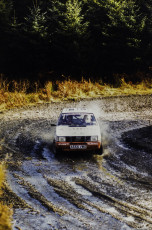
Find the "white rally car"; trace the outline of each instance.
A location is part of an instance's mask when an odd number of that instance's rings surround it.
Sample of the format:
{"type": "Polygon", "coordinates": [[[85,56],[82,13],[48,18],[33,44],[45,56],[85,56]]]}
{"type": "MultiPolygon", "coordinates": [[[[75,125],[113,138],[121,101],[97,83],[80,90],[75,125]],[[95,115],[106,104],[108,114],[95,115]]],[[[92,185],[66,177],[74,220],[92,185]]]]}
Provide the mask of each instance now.
{"type": "Polygon", "coordinates": [[[54,152],[57,153],[67,151],[89,151],[92,153],[98,154],[102,155],[102,150],[101,135],[100,128],[98,122],[95,117],[93,113],[86,109],[69,108],[67,109],[63,109],[62,113],[60,114],[56,128],[56,133],[54,143],[54,152]]]}

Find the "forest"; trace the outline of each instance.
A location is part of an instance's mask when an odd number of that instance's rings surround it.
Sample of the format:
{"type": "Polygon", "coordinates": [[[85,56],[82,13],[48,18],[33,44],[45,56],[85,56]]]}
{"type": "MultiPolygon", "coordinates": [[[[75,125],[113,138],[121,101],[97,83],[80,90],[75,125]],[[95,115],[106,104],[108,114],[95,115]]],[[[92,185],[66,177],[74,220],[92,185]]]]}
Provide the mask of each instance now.
{"type": "MultiPolygon", "coordinates": [[[[83,75],[87,79],[101,79],[106,82],[112,82],[113,74],[123,74],[134,75],[138,72],[142,72],[149,77],[151,76],[152,56],[152,0],[56,0],[0,0],[0,74],[6,75],[9,79],[20,78],[27,78],[31,79],[44,77],[52,80],[62,76],[69,76],[77,80],[81,79],[83,75]]],[[[138,74],[132,81],[138,81],[138,74]]]]}

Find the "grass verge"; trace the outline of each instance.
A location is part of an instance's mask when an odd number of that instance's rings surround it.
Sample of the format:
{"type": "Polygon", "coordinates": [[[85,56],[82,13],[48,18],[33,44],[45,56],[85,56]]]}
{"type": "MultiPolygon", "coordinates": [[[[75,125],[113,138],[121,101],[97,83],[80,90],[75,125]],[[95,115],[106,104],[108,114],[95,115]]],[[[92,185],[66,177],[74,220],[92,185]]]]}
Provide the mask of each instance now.
{"type": "Polygon", "coordinates": [[[32,87],[28,81],[20,82],[13,81],[9,82],[0,80],[0,111],[11,108],[20,106],[36,104],[37,103],[54,102],[66,100],[77,100],[89,98],[96,98],[112,96],[127,95],[134,95],[138,94],[139,95],[152,94],[152,81],[143,81],[134,85],[132,82],[126,83],[122,77],[119,87],[114,87],[114,86],[97,82],[87,81],[83,79],[80,81],[76,81],[68,80],[52,82],[51,81],[47,82],[43,88],[37,83],[39,82],[34,83],[32,87]]]}

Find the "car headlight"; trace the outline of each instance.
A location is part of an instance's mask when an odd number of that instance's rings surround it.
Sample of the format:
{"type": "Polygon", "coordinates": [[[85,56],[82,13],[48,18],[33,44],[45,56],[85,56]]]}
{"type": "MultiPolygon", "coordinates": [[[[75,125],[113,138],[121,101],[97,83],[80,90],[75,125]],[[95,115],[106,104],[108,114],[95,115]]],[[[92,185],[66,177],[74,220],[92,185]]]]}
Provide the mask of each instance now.
{"type": "Polygon", "coordinates": [[[98,141],[98,136],[91,136],[91,141],[98,141]]]}
{"type": "Polygon", "coordinates": [[[64,137],[60,136],[59,138],[58,136],[58,141],[61,142],[65,142],[66,141],[66,137],[64,137]]]}

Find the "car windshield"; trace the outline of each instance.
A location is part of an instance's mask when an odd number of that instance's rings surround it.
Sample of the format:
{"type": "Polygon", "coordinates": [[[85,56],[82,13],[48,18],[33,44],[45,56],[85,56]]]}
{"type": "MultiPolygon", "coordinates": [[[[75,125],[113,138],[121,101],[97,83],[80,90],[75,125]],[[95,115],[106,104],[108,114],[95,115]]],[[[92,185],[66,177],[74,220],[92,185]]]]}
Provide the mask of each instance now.
{"type": "Polygon", "coordinates": [[[58,123],[58,125],[67,125],[71,127],[75,127],[79,126],[84,127],[90,125],[96,125],[96,121],[95,116],[91,113],[84,113],[72,114],[62,113],[60,116],[58,123]]]}

